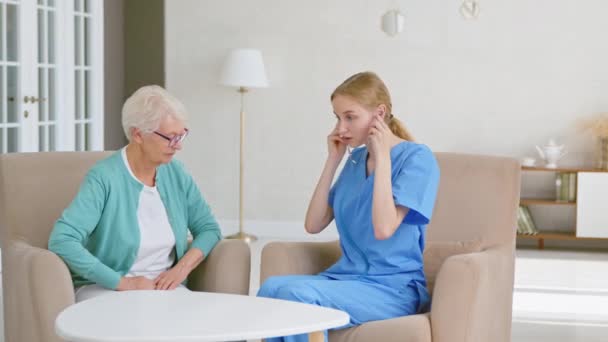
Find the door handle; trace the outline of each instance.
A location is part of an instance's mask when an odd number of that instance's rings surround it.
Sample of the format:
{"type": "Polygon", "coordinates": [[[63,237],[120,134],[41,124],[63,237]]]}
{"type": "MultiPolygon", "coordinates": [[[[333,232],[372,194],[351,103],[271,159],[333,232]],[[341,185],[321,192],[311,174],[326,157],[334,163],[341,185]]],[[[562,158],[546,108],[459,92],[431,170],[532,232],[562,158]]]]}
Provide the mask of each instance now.
{"type": "Polygon", "coordinates": [[[24,103],[29,103],[31,102],[32,104],[38,102],[45,102],[46,100],[46,98],[37,98],[33,96],[25,96],[24,99],[24,103]]]}

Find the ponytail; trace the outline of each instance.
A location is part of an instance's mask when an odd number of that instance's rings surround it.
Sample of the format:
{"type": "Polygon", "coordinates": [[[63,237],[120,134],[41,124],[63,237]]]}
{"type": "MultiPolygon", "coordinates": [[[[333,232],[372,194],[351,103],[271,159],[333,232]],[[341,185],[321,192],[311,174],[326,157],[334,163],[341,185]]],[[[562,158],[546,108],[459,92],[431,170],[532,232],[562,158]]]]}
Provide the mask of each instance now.
{"type": "Polygon", "coordinates": [[[401,121],[391,114],[388,120],[387,124],[393,134],[397,136],[402,139],[409,141],[414,141],[414,138],[404,125],[403,125],[401,121]]]}

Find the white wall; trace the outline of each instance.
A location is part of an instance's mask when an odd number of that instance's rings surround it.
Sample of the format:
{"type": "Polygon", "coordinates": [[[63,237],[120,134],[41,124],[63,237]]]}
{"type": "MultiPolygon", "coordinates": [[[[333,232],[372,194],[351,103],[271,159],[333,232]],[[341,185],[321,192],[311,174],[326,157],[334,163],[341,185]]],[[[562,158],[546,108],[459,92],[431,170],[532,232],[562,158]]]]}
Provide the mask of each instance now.
{"type": "Polygon", "coordinates": [[[592,163],[591,140],[574,129],[577,119],[599,111],[608,111],[608,44],[606,39],[608,2],[604,0],[573,1],[569,0],[483,0],[481,16],[477,21],[465,21],[458,14],[459,1],[431,0],[376,1],[360,0],[313,0],[302,2],[274,0],[244,1],[233,0],[211,1],[166,1],[166,86],[184,101],[190,112],[192,133],[181,156],[191,170],[219,218],[233,220],[238,216],[238,96],[235,90],[218,86],[217,81],[222,60],[231,47],[254,47],[263,51],[271,87],[249,93],[247,108],[246,180],[245,215],[248,220],[281,221],[301,221],[325,157],[325,138],[334,123],[328,96],[336,85],[353,73],[364,70],[375,70],[386,82],[392,93],[395,113],[406,123],[417,138],[435,150],[504,155],[518,157],[535,154],[533,146],[554,137],[568,145],[569,153],[564,164],[592,163]],[[380,32],[380,16],[397,3],[406,16],[405,32],[393,39],[380,32]]]}

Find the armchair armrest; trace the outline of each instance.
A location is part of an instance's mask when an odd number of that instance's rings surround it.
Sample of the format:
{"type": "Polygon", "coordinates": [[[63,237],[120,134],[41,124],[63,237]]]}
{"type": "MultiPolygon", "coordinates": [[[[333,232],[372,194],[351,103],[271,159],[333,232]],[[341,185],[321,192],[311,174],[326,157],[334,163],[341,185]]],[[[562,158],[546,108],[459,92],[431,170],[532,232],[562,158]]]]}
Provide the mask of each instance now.
{"type": "Polygon", "coordinates": [[[431,323],[433,342],[479,342],[488,341],[507,342],[511,340],[511,326],[514,259],[514,247],[505,245],[488,249],[481,252],[456,255],[449,257],[440,268],[435,284],[431,308],[431,323]]]}
{"type": "Polygon", "coordinates": [[[67,267],[60,257],[45,249],[35,247],[21,241],[8,242],[3,251],[3,279],[5,328],[7,341],[62,341],[55,333],[55,320],[58,314],[64,309],[75,302],[73,285],[71,276],[67,267]]]}
{"type": "Polygon", "coordinates": [[[332,241],[330,242],[272,242],[268,244],[263,248],[261,258],[260,281],[262,283],[270,276],[278,275],[299,274],[316,274],[326,269],[338,260],[341,254],[338,241],[332,241]]]}
{"type": "Polygon", "coordinates": [[[196,291],[217,292],[240,294],[248,294],[249,290],[251,259],[249,246],[245,242],[238,240],[221,240],[197,268],[190,273],[188,280],[188,287],[192,290],[196,291]]]}

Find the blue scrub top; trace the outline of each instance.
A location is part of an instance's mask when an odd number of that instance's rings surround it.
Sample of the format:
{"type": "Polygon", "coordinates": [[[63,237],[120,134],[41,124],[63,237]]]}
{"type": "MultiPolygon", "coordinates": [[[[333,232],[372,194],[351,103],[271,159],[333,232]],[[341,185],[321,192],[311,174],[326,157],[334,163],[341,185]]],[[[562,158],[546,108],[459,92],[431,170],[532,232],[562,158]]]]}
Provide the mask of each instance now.
{"type": "MultiPolygon", "coordinates": [[[[375,172],[366,177],[367,147],[361,147],[354,150],[344,166],[342,172],[330,191],[329,204],[333,210],[340,238],[342,256],[338,262],[321,274],[335,279],[371,281],[380,283],[398,290],[408,286],[416,287],[421,297],[428,297],[423,269],[422,253],[424,248],[426,226],[430,220],[435,202],[439,179],[439,170],[435,157],[426,145],[405,141],[394,146],[390,153],[392,166],[391,177],[393,197],[396,205],[406,207],[409,211],[401,224],[392,236],[385,240],[377,240],[374,235],[372,220],[372,203],[375,172]]],[[[428,298],[420,298],[423,302],[428,298]]]]}

